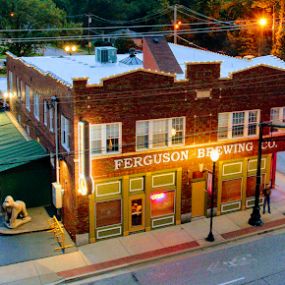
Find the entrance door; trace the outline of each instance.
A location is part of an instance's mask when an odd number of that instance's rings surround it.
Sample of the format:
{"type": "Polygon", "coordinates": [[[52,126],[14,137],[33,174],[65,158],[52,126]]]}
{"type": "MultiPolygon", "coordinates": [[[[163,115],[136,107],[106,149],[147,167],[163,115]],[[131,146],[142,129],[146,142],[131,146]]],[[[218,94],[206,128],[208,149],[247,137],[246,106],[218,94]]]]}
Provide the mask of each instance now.
{"type": "Polygon", "coordinates": [[[129,208],[129,223],[130,227],[129,231],[131,232],[144,230],[145,224],[145,207],[144,196],[143,194],[141,195],[135,195],[130,197],[129,208]]]}
{"type": "Polygon", "coordinates": [[[205,214],[205,203],[206,185],[205,181],[200,181],[198,182],[192,183],[192,217],[197,217],[206,215],[205,214]]]}

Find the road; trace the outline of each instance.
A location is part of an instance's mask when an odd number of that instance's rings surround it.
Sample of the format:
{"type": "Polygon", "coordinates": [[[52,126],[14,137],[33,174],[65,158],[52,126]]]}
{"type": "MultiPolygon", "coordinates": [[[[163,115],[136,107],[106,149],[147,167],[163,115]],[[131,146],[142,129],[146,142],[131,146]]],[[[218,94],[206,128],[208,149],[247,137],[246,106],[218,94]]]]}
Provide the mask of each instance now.
{"type": "Polygon", "coordinates": [[[198,253],[189,253],[164,260],[157,261],[151,264],[138,265],[128,269],[124,269],[102,276],[93,277],[93,279],[77,281],[69,284],[100,285],[193,285],[239,285],[243,284],[258,285],[285,285],[285,235],[284,230],[282,232],[268,233],[264,235],[226,245],[208,249],[198,253]]]}

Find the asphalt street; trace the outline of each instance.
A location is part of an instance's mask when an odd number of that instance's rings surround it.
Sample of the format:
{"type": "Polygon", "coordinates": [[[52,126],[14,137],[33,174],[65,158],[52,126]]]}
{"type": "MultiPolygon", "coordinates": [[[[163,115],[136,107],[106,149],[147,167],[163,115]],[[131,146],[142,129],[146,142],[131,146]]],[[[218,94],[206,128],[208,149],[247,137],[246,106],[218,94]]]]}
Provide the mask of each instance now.
{"type": "Polygon", "coordinates": [[[123,285],[127,284],[142,285],[177,285],[239,285],[243,284],[258,285],[285,285],[285,234],[283,230],[283,233],[274,234],[270,233],[256,238],[248,242],[238,242],[237,244],[214,250],[210,249],[206,252],[194,255],[189,253],[183,256],[178,256],[170,261],[163,261],[159,264],[145,265],[143,267],[131,269],[127,272],[112,273],[114,276],[98,280],[100,277],[95,277],[94,281],[90,280],[81,281],[72,284],[99,285],[123,285]]]}

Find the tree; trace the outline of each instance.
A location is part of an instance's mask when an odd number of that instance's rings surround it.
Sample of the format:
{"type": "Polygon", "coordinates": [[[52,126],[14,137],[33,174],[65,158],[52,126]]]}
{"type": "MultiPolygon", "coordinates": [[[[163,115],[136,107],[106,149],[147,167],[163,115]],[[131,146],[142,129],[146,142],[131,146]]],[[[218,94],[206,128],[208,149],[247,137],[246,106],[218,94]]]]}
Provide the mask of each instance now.
{"type": "Polygon", "coordinates": [[[285,2],[284,0],[280,0],[279,3],[278,7],[279,9],[279,21],[277,31],[275,35],[274,34],[275,39],[274,44],[272,48],[272,53],[284,59],[285,59],[285,36],[284,29],[283,24],[284,26],[285,7],[285,2]]]}
{"type": "Polygon", "coordinates": [[[31,29],[44,29],[54,27],[61,28],[66,22],[66,15],[64,11],[57,8],[52,0],[0,0],[0,25],[1,29],[15,29],[19,31],[15,32],[1,32],[0,37],[6,39],[5,44],[11,52],[19,56],[29,55],[35,52],[37,42],[27,42],[27,38],[54,36],[59,35],[59,31],[57,32],[38,31],[38,32],[31,31],[31,29]],[[15,38],[20,38],[20,40],[15,38]]]}
{"type": "Polygon", "coordinates": [[[114,46],[118,49],[118,53],[128,53],[130,49],[131,48],[135,48],[136,46],[133,40],[132,40],[128,38],[119,38],[115,40],[114,46]]]}

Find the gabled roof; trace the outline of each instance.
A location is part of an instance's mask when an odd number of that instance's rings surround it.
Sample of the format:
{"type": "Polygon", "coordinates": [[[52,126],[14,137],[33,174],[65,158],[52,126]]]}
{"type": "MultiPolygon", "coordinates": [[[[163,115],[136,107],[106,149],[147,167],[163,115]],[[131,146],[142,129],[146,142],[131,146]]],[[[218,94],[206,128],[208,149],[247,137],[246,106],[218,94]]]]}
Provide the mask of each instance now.
{"type": "Polygon", "coordinates": [[[33,140],[27,141],[24,137],[15,126],[5,112],[0,112],[0,130],[1,128],[0,137],[0,172],[28,163],[31,161],[45,157],[47,155],[45,151],[40,144],[33,140]]]}

